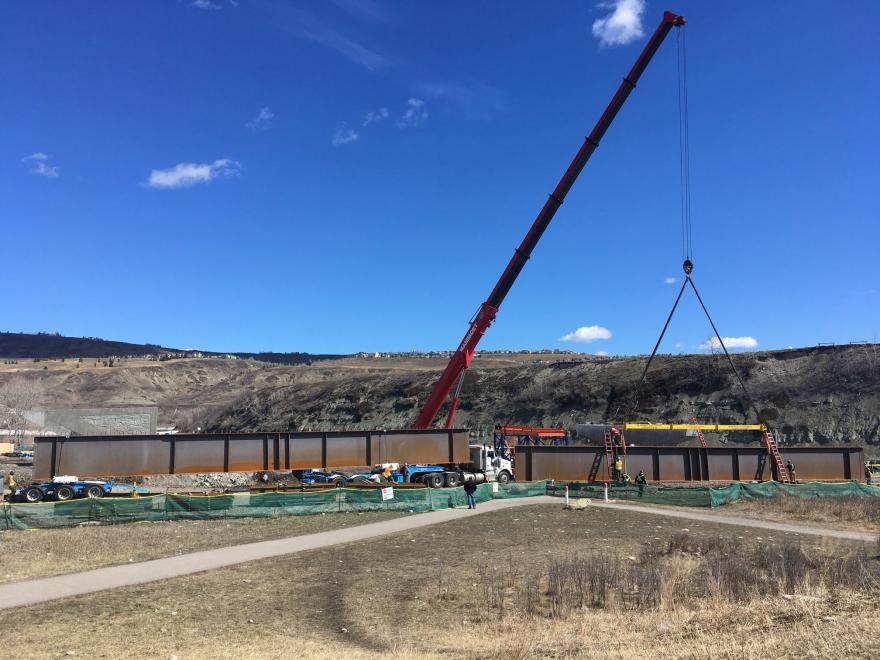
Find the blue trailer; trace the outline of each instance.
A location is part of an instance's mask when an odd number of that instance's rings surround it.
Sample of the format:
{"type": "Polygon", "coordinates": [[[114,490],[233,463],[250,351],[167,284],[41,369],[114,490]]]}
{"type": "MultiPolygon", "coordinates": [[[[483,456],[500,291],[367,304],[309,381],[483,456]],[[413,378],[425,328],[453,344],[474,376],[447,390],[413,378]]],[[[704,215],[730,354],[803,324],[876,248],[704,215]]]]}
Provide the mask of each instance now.
{"type": "Polygon", "coordinates": [[[81,498],[100,498],[108,495],[116,484],[112,482],[57,478],[50,482],[35,483],[18,488],[12,493],[12,500],[17,502],[36,503],[46,500],[65,501],[81,498]]]}

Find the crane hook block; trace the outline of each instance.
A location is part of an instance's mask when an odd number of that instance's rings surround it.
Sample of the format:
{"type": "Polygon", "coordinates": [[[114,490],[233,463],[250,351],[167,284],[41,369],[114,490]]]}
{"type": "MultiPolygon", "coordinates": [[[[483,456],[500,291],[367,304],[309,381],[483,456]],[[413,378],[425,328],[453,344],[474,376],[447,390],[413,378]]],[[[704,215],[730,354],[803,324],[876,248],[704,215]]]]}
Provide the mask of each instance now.
{"type": "Polygon", "coordinates": [[[693,269],[693,264],[691,260],[690,259],[686,259],[683,263],[683,269],[686,275],[690,275],[692,273],[693,269]]]}

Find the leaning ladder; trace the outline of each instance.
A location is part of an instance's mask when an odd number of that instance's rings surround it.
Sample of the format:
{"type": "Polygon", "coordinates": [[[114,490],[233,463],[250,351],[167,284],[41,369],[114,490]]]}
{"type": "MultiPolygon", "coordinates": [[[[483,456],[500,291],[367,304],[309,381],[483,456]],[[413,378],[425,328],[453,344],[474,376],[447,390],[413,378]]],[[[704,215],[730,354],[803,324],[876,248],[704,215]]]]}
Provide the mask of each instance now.
{"type": "Polygon", "coordinates": [[[790,477],[781,456],[776,438],[772,431],[766,430],[763,435],[764,444],[767,448],[769,453],[776,468],[778,480],[782,483],[790,483],[790,477]]]}
{"type": "MultiPolygon", "coordinates": [[[[704,435],[701,429],[697,428],[696,430],[699,441],[702,448],[708,448],[708,446],[704,435]]],[[[697,418],[692,416],[692,423],[696,426],[698,423],[697,418]]]]}

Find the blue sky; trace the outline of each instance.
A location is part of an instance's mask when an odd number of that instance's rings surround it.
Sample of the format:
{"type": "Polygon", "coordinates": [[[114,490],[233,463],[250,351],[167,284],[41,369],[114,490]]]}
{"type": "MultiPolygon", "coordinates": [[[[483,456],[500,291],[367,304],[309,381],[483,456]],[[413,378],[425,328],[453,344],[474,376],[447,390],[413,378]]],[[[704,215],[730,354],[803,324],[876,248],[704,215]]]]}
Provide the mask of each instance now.
{"type": "MultiPolygon", "coordinates": [[[[619,2],[617,8],[590,2],[389,3],[376,0],[283,1],[279,0],[116,1],[5,2],[0,7],[0,126],[0,242],[3,246],[3,329],[91,336],[217,350],[340,352],[452,348],[657,23],[666,7],[687,16],[695,279],[724,337],[753,338],[758,349],[880,339],[879,199],[880,89],[877,80],[879,3],[854,1],[831,15],[819,2],[619,2]]],[[[664,280],[681,275],[676,33],[665,42],[541,241],[480,346],[485,349],[553,347],[625,355],[650,351],[678,288],[664,280]],[[580,337],[611,336],[585,344],[560,339],[591,325],[580,337]]],[[[711,333],[692,295],[687,293],[661,351],[697,352],[711,333]]]]}

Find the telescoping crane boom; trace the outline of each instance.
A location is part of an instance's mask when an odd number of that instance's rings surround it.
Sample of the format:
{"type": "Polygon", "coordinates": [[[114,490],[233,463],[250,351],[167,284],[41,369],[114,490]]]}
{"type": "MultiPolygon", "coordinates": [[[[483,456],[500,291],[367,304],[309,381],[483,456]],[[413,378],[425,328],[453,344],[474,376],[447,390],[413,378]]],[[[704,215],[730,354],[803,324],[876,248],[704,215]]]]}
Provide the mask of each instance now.
{"type": "Polygon", "coordinates": [[[465,372],[473,357],[477,344],[493,321],[501,304],[580,173],[599,144],[602,138],[671,28],[684,25],[685,21],[683,17],[667,11],[628,75],[624,78],[611,101],[572,161],[536,218],[524,239],[516,250],[488,298],[484,301],[471,321],[467,331],[433,389],[427,401],[413,424],[414,428],[429,428],[453,387],[455,391],[446,420],[446,428],[451,427],[459,401],[459,395],[465,372]]]}

